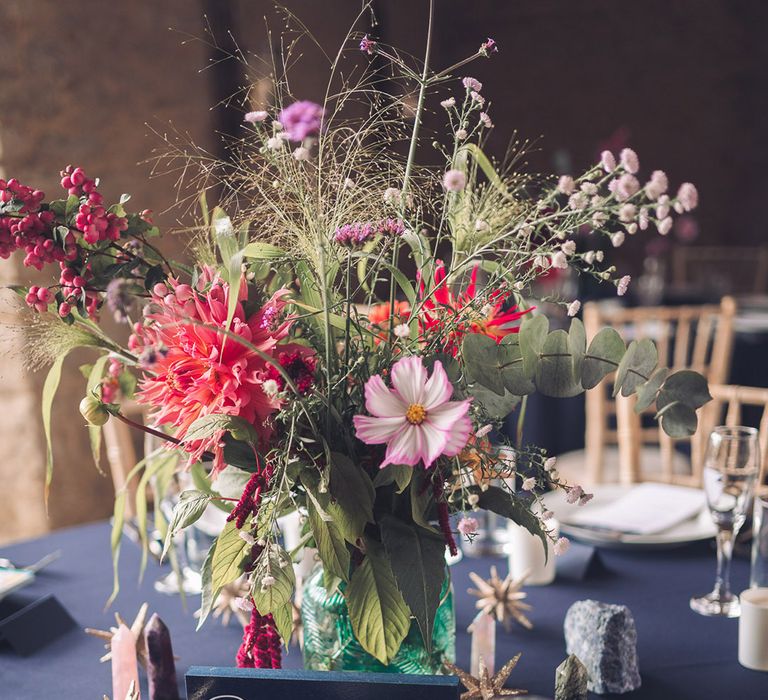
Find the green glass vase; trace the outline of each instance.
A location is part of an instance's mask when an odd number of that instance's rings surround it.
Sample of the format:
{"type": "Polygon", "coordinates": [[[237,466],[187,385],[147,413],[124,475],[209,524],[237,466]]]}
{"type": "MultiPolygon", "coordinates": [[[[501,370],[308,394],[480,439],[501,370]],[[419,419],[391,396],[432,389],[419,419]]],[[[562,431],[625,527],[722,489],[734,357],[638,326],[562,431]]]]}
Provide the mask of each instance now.
{"type": "Polygon", "coordinates": [[[329,595],[323,584],[324,580],[322,567],[316,567],[305,583],[302,590],[301,614],[304,634],[303,661],[305,669],[314,670],[355,671],[433,675],[442,673],[442,666],[445,661],[453,663],[455,659],[455,615],[450,576],[446,575],[433,630],[431,653],[427,651],[416,621],[412,619],[410,629],[398,652],[389,665],[385,665],[365,651],[354,636],[347,606],[343,595],[338,590],[329,595]]]}

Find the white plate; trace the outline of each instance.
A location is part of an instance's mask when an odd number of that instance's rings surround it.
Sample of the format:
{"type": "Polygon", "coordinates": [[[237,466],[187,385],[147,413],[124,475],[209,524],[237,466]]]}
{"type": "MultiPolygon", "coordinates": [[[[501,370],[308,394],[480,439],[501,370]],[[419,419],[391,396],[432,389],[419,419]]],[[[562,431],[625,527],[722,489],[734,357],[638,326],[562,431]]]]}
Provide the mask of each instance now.
{"type": "Polygon", "coordinates": [[[584,506],[567,504],[565,492],[557,491],[544,495],[543,500],[547,508],[552,511],[560,522],[561,533],[571,538],[590,544],[606,547],[626,549],[643,548],[666,548],[675,547],[702,540],[713,538],[716,534],[716,528],[706,507],[695,517],[680,523],[662,532],[649,535],[642,535],[580,527],[569,523],[569,514],[576,513],[578,509],[586,509],[599,506],[621,497],[632,487],[612,484],[606,484],[589,489],[595,497],[584,506]]]}

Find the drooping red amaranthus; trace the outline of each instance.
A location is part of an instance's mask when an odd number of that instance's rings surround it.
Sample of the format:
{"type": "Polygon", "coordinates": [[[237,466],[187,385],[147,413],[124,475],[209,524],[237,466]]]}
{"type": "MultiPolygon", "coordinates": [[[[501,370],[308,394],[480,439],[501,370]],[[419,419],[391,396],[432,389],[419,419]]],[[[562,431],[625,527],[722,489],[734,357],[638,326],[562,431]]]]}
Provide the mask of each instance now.
{"type": "Polygon", "coordinates": [[[451,556],[456,556],[459,552],[451,528],[447,501],[443,497],[444,490],[442,478],[438,470],[434,476],[432,481],[433,487],[433,493],[437,508],[440,528],[450,552],[451,556]]]}
{"type": "Polygon", "coordinates": [[[271,464],[267,464],[263,469],[259,468],[253,474],[248,481],[238,502],[227,518],[227,523],[236,519],[236,528],[241,529],[244,525],[250,514],[256,515],[260,506],[262,494],[268,487],[273,468],[271,464]]]}
{"type": "Polygon", "coordinates": [[[267,668],[280,669],[282,660],[280,636],[277,632],[272,615],[262,616],[254,606],[251,615],[251,620],[244,630],[243,640],[237,654],[236,660],[238,668],[267,668]]]}

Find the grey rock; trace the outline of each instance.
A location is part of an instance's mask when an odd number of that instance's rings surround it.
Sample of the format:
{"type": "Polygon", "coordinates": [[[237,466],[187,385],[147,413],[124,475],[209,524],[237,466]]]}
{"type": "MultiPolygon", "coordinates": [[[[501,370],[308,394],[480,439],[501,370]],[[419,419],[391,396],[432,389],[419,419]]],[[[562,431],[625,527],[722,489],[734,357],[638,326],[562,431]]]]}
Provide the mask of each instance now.
{"type": "Polygon", "coordinates": [[[575,602],[567,612],[564,624],[567,654],[575,655],[585,665],[589,678],[588,689],[599,694],[631,692],[641,686],[636,647],[637,635],[635,624],[631,612],[626,606],[609,604],[591,600],[575,602]]]}
{"type": "Polygon", "coordinates": [[[588,688],[588,676],[587,669],[577,656],[570,654],[557,668],[555,674],[555,700],[587,700],[588,688]]]}

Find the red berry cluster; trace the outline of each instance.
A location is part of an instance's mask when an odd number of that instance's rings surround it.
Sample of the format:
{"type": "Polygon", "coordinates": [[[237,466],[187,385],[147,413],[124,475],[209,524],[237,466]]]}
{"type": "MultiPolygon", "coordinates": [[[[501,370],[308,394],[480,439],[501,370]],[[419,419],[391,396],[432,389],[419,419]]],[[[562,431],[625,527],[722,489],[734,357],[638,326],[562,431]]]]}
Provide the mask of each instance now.
{"type": "Polygon", "coordinates": [[[64,301],[59,306],[58,312],[61,317],[65,317],[69,315],[73,306],[77,304],[78,299],[83,299],[87,313],[90,317],[95,317],[100,303],[99,293],[86,289],[87,282],[92,276],[88,263],[83,267],[80,273],[74,268],[69,266],[65,263],[61,263],[60,285],[64,301]]]}
{"type": "Polygon", "coordinates": [[[82,168],[70,166],[61,171],[61,184],[70,194],[86,199],[81,205],[75,218],[75,225],[83,234],[83,239],[91,245],[104,240],[118,241],[120,237],[120,233],[126,229],[128,225],[127,219],[107,211],[103,205],[103,197],[96,189],[95,180],[87,178],[82,168]]]}
{"type": "Polygon", "coordinates": [[[249,624],[244,628],[243,640],[237,654],[236,660],[238,668],[266,668],[277,669],[281,668],[282,659],[280,638],[275,626],[274,620],[271,614],[264,616],[260,614],[254,604],[249,624]]]}
{"type": "Polygon", "coordinates": [[[252,475],[246,485],[239,500],[227,518],[227,522],[234,520],[238,529],[240,529],[244,526],[247,519],[251,514],[256,516],[261,503],[262,493],[268,489],[270,479],[273,472],[273,466],[268,464],[262,469],[258,469],[252,475]]]}
{"type": "MultiPolygon", "coordinates": [[[[306,395],[315,384],[315,373],[317,362],[315,357],[297,350],[292,352],[281,352],[278,356],[278,362],[282,366],[300,394],[306,395]]],[[[280,391],[284,391],[286,382],[276,367],[270,365],[267,371],[267,378],[276,381],[280,391]]]]}
{"type": "Polygon", "coordinates": [[[31,307],[41,313],[47,311],[49,303],[53,300],[53,293],[46,287],[31,286],[25,298],[26,303],[31,307]]]}
{"type": "Polygon", "coordinates": [[[0,179],[0,203],[7,205],[12,202],[16,202],[18,207],[12,216],[0,216],[0,258],[7,259],[15,250],[20,249],[25,251],[24,265],[40,270],[48,263],[74,259],[77,254],[74,237],[70,231],[64,238],[61,245],[56,245],[52,235],[52,229],[55,219],[54,213],[49,210],[39,211],[45,194],[22,184],[17,179],[13,178],[7,181],[0,179]]]}

